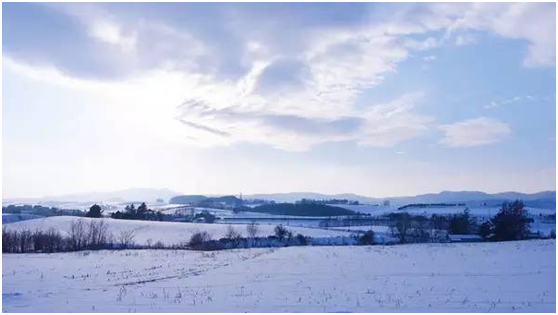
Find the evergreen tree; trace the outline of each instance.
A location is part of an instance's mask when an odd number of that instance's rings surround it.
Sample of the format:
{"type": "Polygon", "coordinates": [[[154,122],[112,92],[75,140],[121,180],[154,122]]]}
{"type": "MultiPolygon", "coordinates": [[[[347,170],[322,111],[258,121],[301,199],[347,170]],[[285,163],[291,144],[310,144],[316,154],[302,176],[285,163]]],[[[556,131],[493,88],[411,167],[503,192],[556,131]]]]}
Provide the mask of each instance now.
{"type": "Polygon", "coordinates": [[[471,223],[471,219],[468,208],[466,208],[462,214],[455,215],[451,217],[449,224],[449,232],[453,234],[470,234],[472,230],[471,223]]]}
{"type": "Polygon", "coordinates": [[[96,204],[95,204],[91,206],[89,210],[86,214],[86,217],[98,218],[102,217],[102,212],[103,212],[100,206],[96,204]]]}
{"type": "Polygon", "coordinates": [[[142,214],[146,213],[148,210],[146,205],[145,202],[141,202],[143,203],[138,207],[137,212],[137,213],[141,215],[142,214]]]}
{"type": "Polygon", "coordinates": [[[510,203],[507,202],[503,204],[501,209],[497,215],[492,220],[494,239],[499,240],[515,240],[524,239],[529,231],[528,226],[528,220],[526,211],[524,209],[524,205],[522,201],[518,200],[510,203]]]}

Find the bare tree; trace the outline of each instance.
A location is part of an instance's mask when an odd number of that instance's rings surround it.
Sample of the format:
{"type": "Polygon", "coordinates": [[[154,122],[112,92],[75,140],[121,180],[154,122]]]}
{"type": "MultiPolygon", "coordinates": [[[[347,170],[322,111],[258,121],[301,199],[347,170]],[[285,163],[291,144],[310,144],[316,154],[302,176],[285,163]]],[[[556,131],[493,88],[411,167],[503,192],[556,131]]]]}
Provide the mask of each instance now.
{"type": "Polygon", "coordinates": [[[132,230],[128,230],[124,231],[121,231],[118,237],[118,240],[122,248],[127,248],[133,245],[134,244],[135,232],[132,230]]]}
{"type": "Polygon", "coordinates": [[[78,251],[84,249],[87,245],[88,234],[86,231],[85,224],[83,220],[79,219],[71,222],[70,228],[69,235],[70,246],[72,250],[78,251]]]}
{"type": "Polygon", "coordinates": [[[108,238],[108,226],[103,219],[99,220],[92,220],[89,225],[88,236],[89,246],[92,248],[97,249],[101,248],[107,244],[108,238]]]}
{"type": "Polygon", "coordinates": [[[225,233],[225,238],[228,238],[233,240],[237,240],[241,238],[242,237],[240,233],[234,229],[235,228],[231,225],[228,225],[227,228],[226,235],[225,233]]]}
{"type": "Polygon", "coordinates": [[[256,238],[258,235],[260,231],[259,226],[254,222],[249,223],[246,228],[248,236],[251,238],[256,238]]]}
{"type": "Polygon", "coordinates": [[[46,231],[46,241],[45,250],[48,252],[57,252],[61,251],[65,249],[65,240],[60,233],[56,229],[52,228],[50,228],[50,229],[46,231]]]}

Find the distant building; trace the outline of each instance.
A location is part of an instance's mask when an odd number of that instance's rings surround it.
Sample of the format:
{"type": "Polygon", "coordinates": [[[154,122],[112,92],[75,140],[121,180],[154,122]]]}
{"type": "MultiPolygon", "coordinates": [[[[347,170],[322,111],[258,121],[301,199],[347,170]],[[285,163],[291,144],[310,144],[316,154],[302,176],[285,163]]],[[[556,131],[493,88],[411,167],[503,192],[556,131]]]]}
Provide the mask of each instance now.
{"type": "Polygon", "coordinates": [[[450,242],[479,242],[483,241],[482,237],[478,236],[480,235],[452,234],[448,234],[448,238],[450,242]]]}

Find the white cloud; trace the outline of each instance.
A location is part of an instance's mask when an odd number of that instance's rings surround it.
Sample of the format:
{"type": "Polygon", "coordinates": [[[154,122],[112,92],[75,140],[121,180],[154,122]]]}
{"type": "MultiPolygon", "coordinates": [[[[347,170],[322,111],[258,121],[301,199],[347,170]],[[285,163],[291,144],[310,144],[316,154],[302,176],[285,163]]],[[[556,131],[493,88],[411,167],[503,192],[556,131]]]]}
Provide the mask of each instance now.
{"type": "Polygon", "coordinates": [[[555,66],[556,52],[556,6],[552,3],[475,3],[466,8],[455,6],[444,6],[442,11],[448,14],[452,14],[458,17],[449,29],[451,31],[462,29],[487,30],[507,38],[522,39],[528,42],[528,50],[524,60],[525,67],[548,66],[555,66]]]}
{"type": "Polygon", "coordinates": [[[120,26],[113,22],[106,20],[98,20],[91,23],[89,31],[91,36],[101,41],[109,44],[118,46],[124,52],[132,52],[135,50],[136,42],[136,37],[134,34],[126,35],[123,32],[120,26]]]}
{"type": "Polygon", "coordinates": [[[461,35],[457,35],[455,39],[455,45],[458,46],[462,46],[475,43],[476,41],[476,37],[471,34],[459,34],[461,35]]]}
{"type": "Polygon", "coordinates": [[[486,145],[500,141],[506,138],[511,132],[511,128],[507,124],[497,120],[485,117],[480,117],[478,118],[466,120],[446,125],[440,125],[438,128],[445,132],[445,137],[439,142],[450,147],[469,147],[486,145]]]}
{"type": "Polygon", "coordinates": [[[537,99],[537,97],[530,95],[526,95],[524,96],[516,96],[508,99],[504,99],[499,101],[491,101],[490,104],[484,106],[485,109],[491,109],[496,108],[501,106],[519,102],[533,101],[537,99]]]}
{"type": "Polygon", "coordinates": [[[423,51],[428,50],[435,48],[439,45],[439,41],[432,37],[427,38],[427,39],[420,41],[412,39],[405,39],[403,42],[405,47],[412,49],[417,50],[423,51]]]}
{"type": "MultiPolygon", "coordinates": [[[[387,147],[418,136],[428,130],[433,118],[417,113],[415,106],[421,99],[416,95],[403,95],[389,103],[355,107],[355,102],[362,92],[381,83],[387,75],[397,73],[398,65],[416,51],[427,51],[440,47],[441,39],[433,37],[435,32],[446,31],[451,36],[457,34],[456,45],[468,41],[466,30],[488,30],[505,37],[525,39],[530,45],[525,61],[527,65],[549,64],[549,57],[556,54],[550,44],[555,42],[545,31],[554,15],[540,11],[549,11],[546,6],[513,4],[484,5],[456,4],[426,5],[422,11],[399,15],[387,15],[391,20],[373,24],[321,28],[305,33],[290,46],[275,39],[273,33],[267,38],[250,38],[248,31],[239,39],[245,50],[237,55],[221,50],[190,34],[187,29],[176,29],[159,21],[121,21],[99,10],[79,10],[71,13],[88,27],[90,35],[102,42],[120,47],[122,63],[134,70],[134,78],[102,88],[108,96],[122,89],[149,97],[132,97],[145,108],[152,106],[145,112],[160,117],[161,130],[182,134],[180,138],[202,145],[225,145],[243,142],[261,143],[287,150],[306,150],[317,144],[333,141],[354,141],[363,146],[387,147]],[[232,60],[249,70],[232,77],[222,76],[218,67],[232,60]],[[156,72],[165,84],[145,85],[156,72]],[[167,118],[163,119],[161,113],[155,114],[161,107],[167,118]],[[541,24],[533,19],[539,15],[543,16],[541,24]],[[275,88],[262,89],[263,82],[275,88]],[[173,111],[181,102],[185,105],[173,111]]],[[[455,146],[488,144],[507,130],[498,122],[483,135],[477,135],[467,126],[487,124],[486,117],[441,127],[447,134],[444,143],[455,146]]],[[[49,75],[57,82],[81,86],[92,86],[93,81],[75,79],[50,70],[49,75]]],[[[423,61],[433,61],[437,57],[428,54],[423,61]]],[[[36,76],[38,71],[23,71],[36,76]]]]}

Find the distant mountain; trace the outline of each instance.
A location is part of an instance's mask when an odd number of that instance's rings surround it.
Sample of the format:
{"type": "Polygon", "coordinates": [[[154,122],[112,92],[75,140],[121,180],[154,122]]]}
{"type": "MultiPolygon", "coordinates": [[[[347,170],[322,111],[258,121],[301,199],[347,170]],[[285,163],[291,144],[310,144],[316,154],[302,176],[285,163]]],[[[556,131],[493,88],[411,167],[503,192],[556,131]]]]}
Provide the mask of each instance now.
{"type": "Polygon", "coordinates": [[[527,206],[541,208],[556,208],[556,191],[547,191],[530,194],[515,192],[506,192],[493,194],[477,191],[441,191],[443,192],[410,196],[379,198],[369,197],[352,194],[335,194],[331,195],[325,194],[306,192],[281,193],[273,194],[262,194],[246,195],[245,199],[258,199],[273,200],[277,202],[293,202],[304,198],[321,200],[326,199],[345,199],[357,201],[361,203],[380,204],[387,200],[393,205],[397,206],[416,203],[465,203],[471,205],[478,205],[486,203],[488,205],[498,205],[505,201],[520,199],[524,201],[527,206]]]}
{"type": "Polygon", "coordinates": [[[167,189],[137,188],[133,188],[111,192],[98,192],[82,193],[70,194],[59,196],[50,196],[39,198],[40,200],[45,201],[49,200],[56,201],[94,202],[135,202],[139,201],[150,202],[154,202],[158,199],[161,199],[167,201],[174,196],[180,195],[177,192],[167,189]]]}
{"type": "MultiPolygon", "coordinates": [[[[272,200],[279,203],[291,203],[303,199],[314,199],[318,200],[331,199],[345,199],[370,204],[381,204],[388,199],[393,206],[399,206],[416,203],[465,203],[470,206],[486,204],[492,206],[499,206],[502,202],[519,199],[523,200],[528,207],[552,209],[556,209],[556,191],[546,191],[535,193],[506,192],[491,194],[479,191],[441,191],[443,192],[410,196],[378,198],[347,193],[341,194],[324,194],[309,192],[301,192],[245,195],[243,199],[257,199],[272,200]]],[[[184,195],[168,189],[133,188],[111,192],[96,192],[34,198],[3,199],[3,203],[26,202],[34,204],[48,202],[54,203],[73,202],[83,202],[87,203],[96,202],[133,202],[144,201],[149,203],[161,199],[168,203],[172,198],[177,203],[188,203],[193,202],[197,203],[204,200],[214,203],[224,203],[232,205],[239,205],[239,199],[234,196],[202,195],[184,195]]]]}

